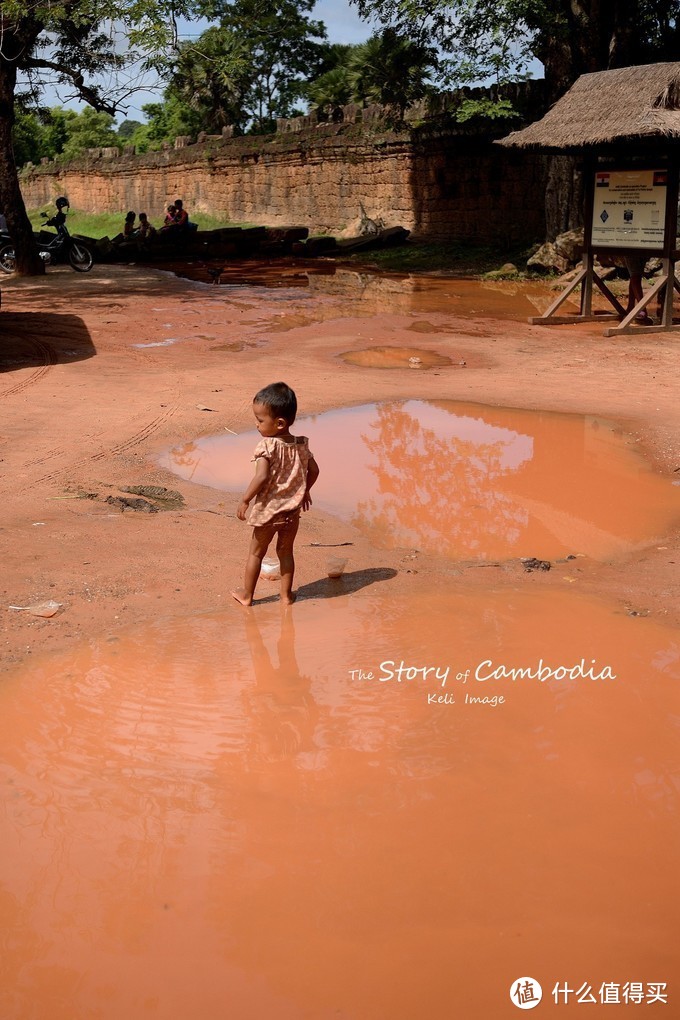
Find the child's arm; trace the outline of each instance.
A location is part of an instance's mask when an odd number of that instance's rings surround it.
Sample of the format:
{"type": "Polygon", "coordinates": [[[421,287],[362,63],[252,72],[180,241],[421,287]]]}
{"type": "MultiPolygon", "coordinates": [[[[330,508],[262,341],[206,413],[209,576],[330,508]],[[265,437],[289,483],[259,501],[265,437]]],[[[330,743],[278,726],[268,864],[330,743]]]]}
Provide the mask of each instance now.
{"type": "Polygon", "coordinates": [[[261,489],[265,483],[267,479],[269,471],[269,462],[265,457],[261,456],[256,459],[255,474],[242,498],[237,509],[237,516],[240,520],[245,521],[249,504],[261,489]]]}
{"type": "Polygon", "coordinates": [[[303,510],[308,510],[312,503],[310,492],[311,487],[314,485],[319,476],[319,468],[317,463],[313,457],[310,457],[307,468],[306,485],[306,490],[303,498],[302,505],[303,510]]]}

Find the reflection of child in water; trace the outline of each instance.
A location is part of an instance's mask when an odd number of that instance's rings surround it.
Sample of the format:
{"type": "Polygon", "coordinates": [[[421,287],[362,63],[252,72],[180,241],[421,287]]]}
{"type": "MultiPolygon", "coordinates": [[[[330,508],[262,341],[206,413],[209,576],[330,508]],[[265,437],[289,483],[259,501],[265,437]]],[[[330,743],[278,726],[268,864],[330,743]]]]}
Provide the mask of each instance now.
{"type": "Polygon", "coordinates": [[[294,602],[292,587],[295,567],[293,548],[298,529],[301,510],[308,510],[311,504],[310,490],[319,476],[319,468],[308,446],[308,438],[291,436],[290,429],[298,412],[295,392],[282,381],[265,387],[254,396],[253,407],[258,431],[262,437],[254,452],[255,474],[236,511],[239,520],[246,520],[249,504],[255,500],[247,520],[253,531],[244,577],[244,587],[232,590],[233,597],[244,606],[251,606],[262,561],[272,540],[276,534],[281,577],[281,600],[285,605],[294,602]]]}
{"type": "MultiPolygon", "coordinates": [[[[246,614],[245,625],[256,686],[246,688],[246,697],[252,725],[249,729],[251,749],[261,760],[276,761],[295,756],[300,752],[314,750],[314,731],[319,712],[310,689],[310,677],[301,675],[295,652],[295,636],[292,610],[286,609],[282,612],[277,648],[278,666],[274,661],[263,640],[258,623],[259,614],[246,614]]],[[[269,617],[267,635],[271,637],[276,624],[269,617]]]]}

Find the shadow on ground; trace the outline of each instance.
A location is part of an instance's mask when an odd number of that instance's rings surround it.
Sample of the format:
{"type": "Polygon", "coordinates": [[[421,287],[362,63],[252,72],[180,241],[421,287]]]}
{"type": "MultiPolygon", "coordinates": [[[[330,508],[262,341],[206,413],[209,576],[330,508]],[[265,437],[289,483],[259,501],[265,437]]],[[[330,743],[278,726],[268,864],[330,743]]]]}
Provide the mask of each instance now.
{"type": "Polygon", "coordinates": [[[96,353],[90,334],[84,322],[78,315],[50,312],[26,312],[1,310],[0,315],[0,373],[26,368],[39,367],[80,361],[93,357],[96,353]]]}
{"type": "MultiPolygon", "coordinates": [[[[296,595],[296,602],[315,599],[325,599],[350,595],[377,582],[390,580],[397,576],[398,571],[392,568],[367,568],[367,569],[344,574],[339,578],[322,578],[308,584],[298,587],[296,595]]],[[[254,605],[266,604],[280,601],[278,592],[260,598],[256,593],[254,605]]]]}
{"type": "Polygon", "coordinates": [[[392,568],[368,568],[366,569],[343,574],[340,578],[322,578],[298,588],[297,595],[297,601],[318,598],[330,598],[352,594],[375,583],[392,579],[397,576],[398,571],[392,568]]]}

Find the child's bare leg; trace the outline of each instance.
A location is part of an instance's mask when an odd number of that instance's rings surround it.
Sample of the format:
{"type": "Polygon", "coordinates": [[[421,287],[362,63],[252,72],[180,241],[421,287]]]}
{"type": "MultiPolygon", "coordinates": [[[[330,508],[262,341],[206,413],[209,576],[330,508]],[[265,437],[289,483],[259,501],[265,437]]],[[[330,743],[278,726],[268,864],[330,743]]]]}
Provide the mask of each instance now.
{"type": "Polygon", "coordinates": [[[290,523],[283,526],[279,529],[277,537],[277,553],[279,560],[281,577],[280,596],[282,604],[291,605],[294,601],[295,597],[292,593],[295,566],[293,548],[299,525],[299,514],[290,523]]]}
{"type": "MultiPolygon", "coordinates": [[[[630,276],[628,302],[626,312],[630,312],[643,299],[644,293],[642,285],[642,276],[634,274],[630,276]]],[[[650,319],[645,308],[638,315],[639,321],[645,321],[650,319]]]]}
{"type": "Polygon", "coordinates": [[[254,528],[245,569],[243,587],[232,590],[231,595],[241,604],[249,607],[252,603],[256,585],[260,574],[262,560],[266,553],[275,531],[272,527],[264,525],[254,528]]]}

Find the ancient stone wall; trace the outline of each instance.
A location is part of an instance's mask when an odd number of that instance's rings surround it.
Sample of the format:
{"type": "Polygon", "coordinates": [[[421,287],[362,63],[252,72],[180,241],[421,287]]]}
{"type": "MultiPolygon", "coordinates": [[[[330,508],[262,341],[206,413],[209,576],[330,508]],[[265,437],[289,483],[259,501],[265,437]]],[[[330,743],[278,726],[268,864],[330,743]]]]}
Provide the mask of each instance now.
{"type": "Polygon", "coordinates": [[[180,196],[189,210],[207,212],[227,222],[278,226],[294,224],[308,226],[312,233],[337,233],[361,216],[362,208],[371,219],[382,219],[386,226],[401,224],[416,234],[442,240],[458,239],[491,243],[542,240],[545,234],[543,204],[546,166],[540,157],[495,146],[490,137],[453,130],[410,130],[399,133],[367,129],[366,125],[324,124],[304,130],[267,137],[211,138],[201,143],[142,155],[93,155],[64,167],[54,163],[22,171],[22,190],[28,208],[49,204],[59,194],[67,195],[72,207],[86,212],[144,210],[156,224],[161,223],[167,203],[180,196]]]}

